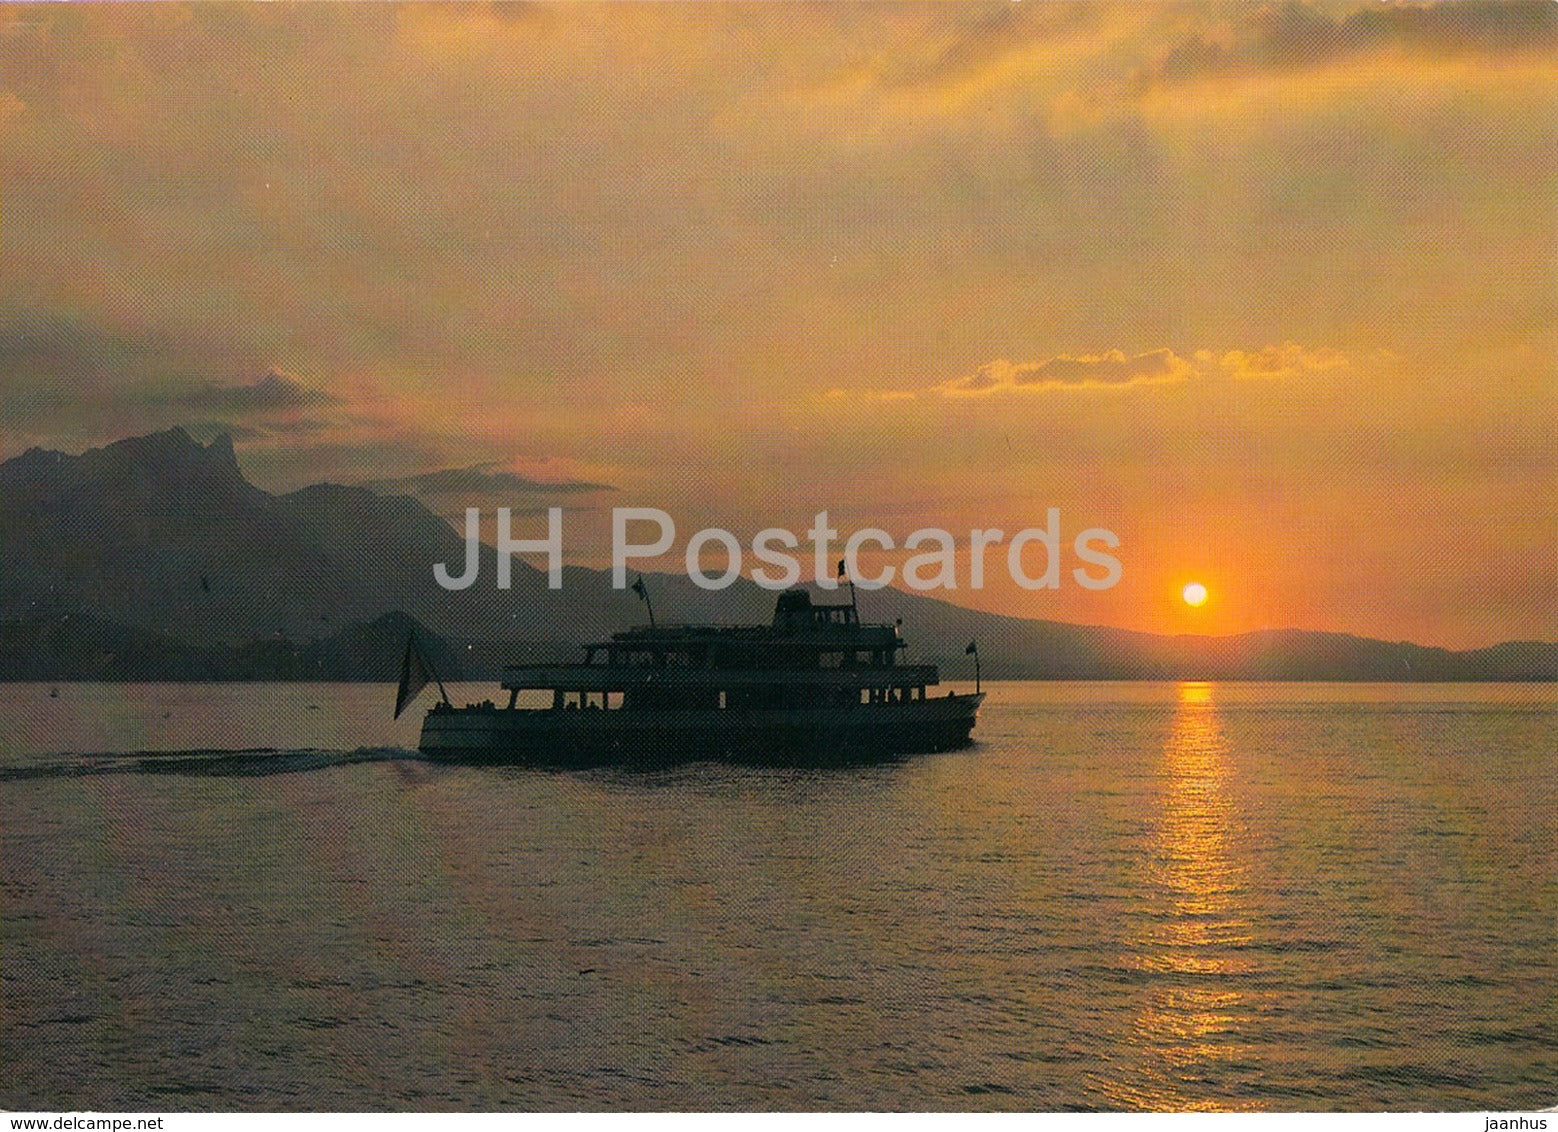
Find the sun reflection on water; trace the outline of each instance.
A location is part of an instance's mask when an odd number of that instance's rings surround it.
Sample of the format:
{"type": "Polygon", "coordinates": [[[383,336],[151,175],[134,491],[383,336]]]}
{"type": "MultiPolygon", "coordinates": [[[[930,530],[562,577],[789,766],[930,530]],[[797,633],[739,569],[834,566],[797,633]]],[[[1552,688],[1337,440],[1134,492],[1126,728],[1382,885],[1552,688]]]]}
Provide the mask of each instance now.
{"type": "Polygon", "coordinates": [[[1138,1072],[1119,1089],[1118,1102],[1148,1108],[1201,1109],[1242,1107],[1226,1090],[1233,1062],[1246,1062],[1252,1055],[1249,1039],[1255,1008],[1242,978],[1249,973],[1250,920],[1243,900],[1246,870],[1232,836],[1239,817],[1230,794],[1227,752],[1211,685],[1195,683],[1179,686],[1177,707],[1163,751],[1163,786],[1155,853],[1148,867],[1146,900],[1151,915],[1128,962],[1146,975],[1144,999],[1131,1031],[1138,1072]]]}

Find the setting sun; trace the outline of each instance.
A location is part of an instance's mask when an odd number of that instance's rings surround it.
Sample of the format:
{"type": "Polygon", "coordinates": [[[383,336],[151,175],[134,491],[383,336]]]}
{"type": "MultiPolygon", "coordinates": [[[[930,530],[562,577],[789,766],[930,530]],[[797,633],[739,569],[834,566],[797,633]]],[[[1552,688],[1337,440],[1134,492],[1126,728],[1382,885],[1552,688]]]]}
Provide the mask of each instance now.
{"type": "Polygon", "coordinates": [[[1185,586],[1182,592],[1183,599],[1189,606],[1198,607],[1206,603],[1208,592],[1205,586],[1198,582],[1191,582],[1185,586]]]}

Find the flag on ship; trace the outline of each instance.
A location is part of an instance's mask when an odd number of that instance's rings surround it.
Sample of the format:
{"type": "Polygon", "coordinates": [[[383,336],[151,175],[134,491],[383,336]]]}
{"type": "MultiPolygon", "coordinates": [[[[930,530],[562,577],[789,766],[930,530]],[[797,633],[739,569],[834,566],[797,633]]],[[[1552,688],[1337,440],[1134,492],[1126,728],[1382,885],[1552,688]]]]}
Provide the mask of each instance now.
{"type": "Polygon", "coordinates": [[[651,628],[655,628],[655,619],[652,601],[642,574],[640,574],[631,588],[646,605],[650,621],[651,628]]]}
{"type": "Polygon", "coordinates": [[[436,678],[430,666],[417,644],[414,633],[409,636],[401,670],[394,714],[396,719],[427,684],[436,678]]]}

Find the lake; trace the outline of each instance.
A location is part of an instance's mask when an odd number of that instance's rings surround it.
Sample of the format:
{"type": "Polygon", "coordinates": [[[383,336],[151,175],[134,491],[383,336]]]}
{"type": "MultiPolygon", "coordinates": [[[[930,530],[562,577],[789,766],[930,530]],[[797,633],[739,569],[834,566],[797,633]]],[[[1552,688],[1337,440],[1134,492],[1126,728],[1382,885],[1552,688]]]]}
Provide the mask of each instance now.
{"type": "MultiPolygon", "coordinates": [[[[652,773],[433,767],[414,753],[420,710],[391,723],[392,687],[374,685],[59,685],[0,685],[0,1100],[7,1109],[1505,1109],[1558,1104],[1558,689],[1547,685],[1072,684],[992,682],[971,749],[863,767],[806,771],[695,764],[652,773]]],[[[484,685],[450,688],[456,702],[493,695],[484,685]]]]}

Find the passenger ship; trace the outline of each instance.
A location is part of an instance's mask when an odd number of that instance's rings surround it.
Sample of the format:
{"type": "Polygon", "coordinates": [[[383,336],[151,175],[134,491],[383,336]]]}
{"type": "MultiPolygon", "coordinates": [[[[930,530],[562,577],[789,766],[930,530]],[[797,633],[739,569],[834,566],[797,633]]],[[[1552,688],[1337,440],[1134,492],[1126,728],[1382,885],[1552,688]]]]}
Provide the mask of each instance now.
{"type": "Polygon", "coordinates": [[[781,593],[771,624],[733,627],[700,625],[641,627],[613,634],[609,640],[585,645],[583,662],[517,665],[506,668],[507,707],[490,702],[455,708],[446,698],[426,714],[419,747],[429,759],[542,765],[663,764],[702,759],[820,765],[950,749],[968,744],[984,693],[932,695],[939,678],[935,665],[899,663],[905,643],[895,625],[860,624],[855,604],[814,604],[806,590],[781,593]],[[550,704],[525,708],[518,700],[524,692],[550,693],[550,704]]]}

